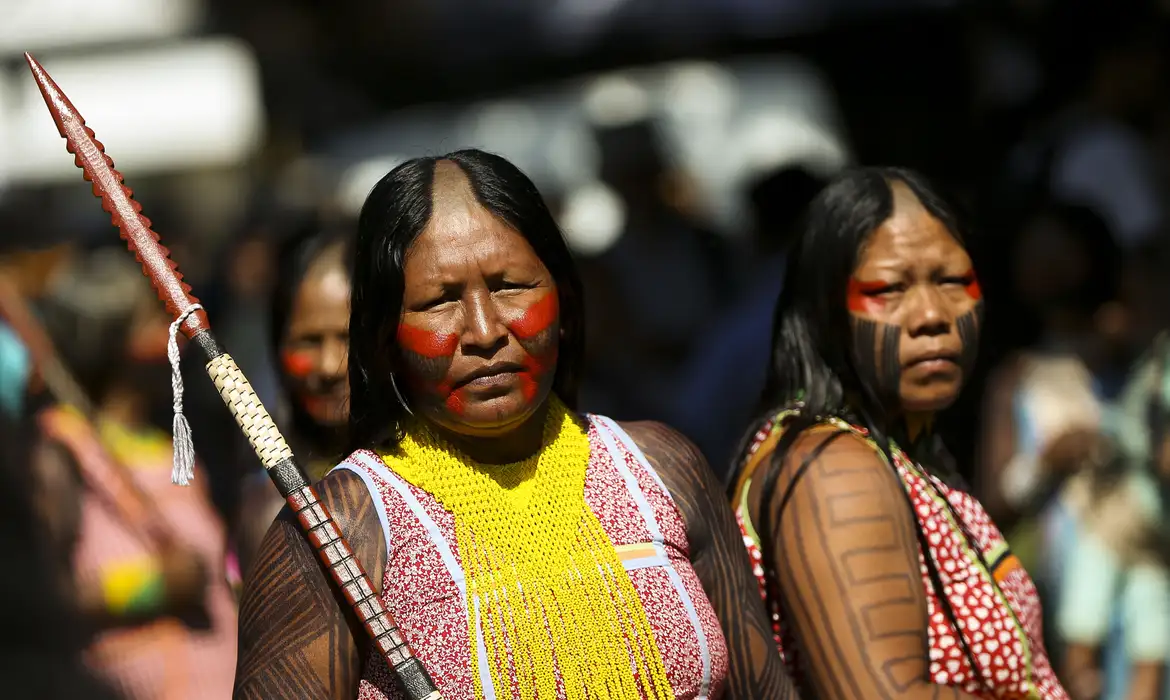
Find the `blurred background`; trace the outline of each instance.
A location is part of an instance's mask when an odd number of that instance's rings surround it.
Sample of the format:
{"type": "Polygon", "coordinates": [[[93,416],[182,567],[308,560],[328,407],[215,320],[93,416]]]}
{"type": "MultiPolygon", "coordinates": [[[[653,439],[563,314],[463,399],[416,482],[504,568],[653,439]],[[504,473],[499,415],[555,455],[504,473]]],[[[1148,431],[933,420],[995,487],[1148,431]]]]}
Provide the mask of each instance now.
{"type": "MultiPolygon", "coordinates": [[[[344,230],[374,183],[402,159],[473,146],[504,154],[533,177],[558,217],[585,276],[589,313],[588,368],[581,408],[623,419],[661,419],[691,436],[722,476],[750,419],[768,360],[773,304],[781,287],[784,254],[805,205],[826,179],[853,163],[916,168],[940,184],[969,215],[969,240],[989,309],[980,370],[942,426],[958,467],[1029,562],[1052,614],[1050,647],[1078,697],[1139,697],[1138,671],[1170,659],[1170,615],[1164,578],[1162,421],[1170,380],[1162,381],[1163,331],[1170,324],[1166,200],[1170,159],[1169,3],[1127,0],[493,0],[0,0],[0,264],[38,306],[71,367],[112,370],[87,329],[102,327],[103,298],[137,275],[134,265],[95,267],[114,234],[50,122],[21,54],[33,51],[87,119],[122,171],[204,304],[220,338],[282,423],[293,420],[270,327],[283,246],[311,220],[344,230]],[[1046,513],[1088,471],[1084,512],[1101,513],[1101,550],[1073,555],[1046,513]],[[1059,488],[1011,485],[1035,474],[1059,474],[1059,488]],[[1071,596],[1061,581],[1091,579],[1096,598],[1071,596]],[[1101,443],[1118,458],[1094,472],[1101,443]],[[1115,513],[1142,513],[1139,523],[1115,524],[1115,513]]],[[[197,365],[187,369],[187,409],[213,510],[204,515],[226,532],[237,531],[245,482],[259,467],[197,365]]],[[[164,319],[126,324],[105,347],[148,346],[121,380],[143,392],[141,420],[171,430],[164,319]]],[[[15,422],[34,412],[16,380],[20,351],[0,333],[0,397],[15,422]]]]}

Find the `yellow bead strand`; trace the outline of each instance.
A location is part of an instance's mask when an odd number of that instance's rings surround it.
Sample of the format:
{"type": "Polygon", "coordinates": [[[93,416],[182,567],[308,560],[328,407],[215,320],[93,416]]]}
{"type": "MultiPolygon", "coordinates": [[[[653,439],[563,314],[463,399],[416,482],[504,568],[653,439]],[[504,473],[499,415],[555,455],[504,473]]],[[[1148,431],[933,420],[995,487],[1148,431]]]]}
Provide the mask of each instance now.
{"type": "Polygon", "coordinates": [[[599,520],[583,499],[590,443],[578,418],[552,397],[544,430],[544,448],[531,458],[511,465],[482,465],[468,459],[419,423],[410,428],[396,451],[382,455],[389,468],[433,497],[454,516],[457,542],[467,582],[469,642],[476,699],[484,698],[475,643],[474,604],[478,600],[489,669],[494,686],[508,695],[514,679],[522,700],[554,700],[562,686],[566,700],[668,700],[674,697],[654,635],[639,596],[599,520]]]}

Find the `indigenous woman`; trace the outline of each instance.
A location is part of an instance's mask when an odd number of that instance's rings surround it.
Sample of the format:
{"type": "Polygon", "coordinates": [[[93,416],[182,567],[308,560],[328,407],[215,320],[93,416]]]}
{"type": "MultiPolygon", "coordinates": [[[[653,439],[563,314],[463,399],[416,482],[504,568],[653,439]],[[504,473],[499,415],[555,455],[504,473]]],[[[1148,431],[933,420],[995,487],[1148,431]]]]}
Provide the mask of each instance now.
{"type": "MultiPolygon", "coordinates": [[[[287,397],[288,428],[285,433],[315,483],[344,455],[344,437],[349,397],[347,367],[350,284],[350,246],[344,230],[326,226],[313,217],[281,249],[270,317],[271,344],[278,362],[281,384],[287,397]]],[[[266,473],[258,473],[244,482],[237,540],[242,569],[246,571],[259,544],[283,504],[266,473]]]]}
{"type": "Polygon", "coordinates": [[[982,311],[981,291],[953,213],[919,176],[905,170],[865,168],[840,174],[811,204],[804,233],[789,262],[776,315],[772,365],[762,400],[772,407],[747,436],[733,499],[764,595],[771,605],[781,654],[802,688],[819,698],[1066,698],[1043,647],[1040,607],[1035,588],[980,505],[954,475],[950,459],[932,429],[935,413],[953,403],[974,362],[982,311]]]}
{"type": "MultiPolygon", "coordinates": [[[[408,161],[384,176],[365,201],[358,226],[350,328],[351,454],[317,486],[377,586],[383,600],[446,700],[592,698],[784,698],[792,689],[770,644],[770,632],[731,513],[696,448],[661,424],[617,422],[573,411],[581,369],[583,314],[580,284],[566,245],[536,188],[522,173],[501,157],[472,150],[408,161]]],[[[285,510],[266,535],[244,591],[236,695],[240,698],[400,698],[386,664],[368,647],[285,510]]]]}

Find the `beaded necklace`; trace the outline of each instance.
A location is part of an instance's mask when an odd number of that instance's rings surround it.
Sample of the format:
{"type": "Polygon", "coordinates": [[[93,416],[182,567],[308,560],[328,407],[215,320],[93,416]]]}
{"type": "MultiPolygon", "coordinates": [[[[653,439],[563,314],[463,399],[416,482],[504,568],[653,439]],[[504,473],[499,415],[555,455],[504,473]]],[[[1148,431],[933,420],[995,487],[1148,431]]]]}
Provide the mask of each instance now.
{"type": "Polygon", "coordinates": [[[484,699],[476,643],[476,618],[480,621],[490,675],[496,689],[515,688],[522,700],[557,698],[559,684],[566,700],[589,700],[605,698],[667,700],[674,697],[655,638],[640,598],[600,522],[583,498],[591,444],[577,417],[555,398],[550,396],[542,449],[530,458],[508,465],[484,465],[472,461],[418,422],[410,427],[395,452],[381,455],[389,468],[430,495],[454,517],[459,554],[467,582],[470,653],[477,700],[484,699]]]}

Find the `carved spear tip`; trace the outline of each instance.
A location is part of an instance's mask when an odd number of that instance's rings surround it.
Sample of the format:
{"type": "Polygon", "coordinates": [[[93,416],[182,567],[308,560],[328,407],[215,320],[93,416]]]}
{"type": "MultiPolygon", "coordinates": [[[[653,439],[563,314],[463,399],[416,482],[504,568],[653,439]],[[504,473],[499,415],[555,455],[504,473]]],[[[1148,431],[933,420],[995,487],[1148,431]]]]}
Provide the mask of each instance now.
{"type": "Polygon", "coordinates": [[[66,117],[73,119],[84,125],[84,120],[42,65],[27,51],[24,55],[34,78],[58,129],[62,136],[66,135],[64,121],[66,117]]]}

